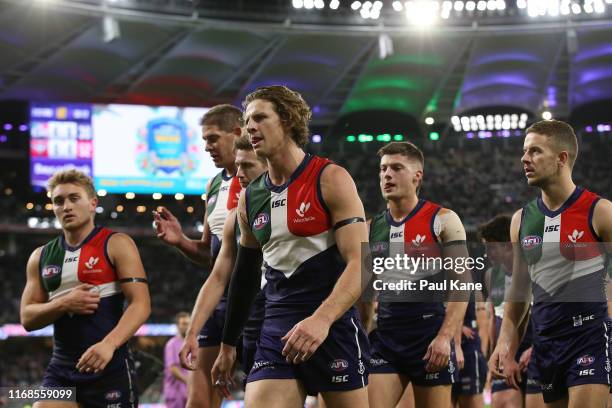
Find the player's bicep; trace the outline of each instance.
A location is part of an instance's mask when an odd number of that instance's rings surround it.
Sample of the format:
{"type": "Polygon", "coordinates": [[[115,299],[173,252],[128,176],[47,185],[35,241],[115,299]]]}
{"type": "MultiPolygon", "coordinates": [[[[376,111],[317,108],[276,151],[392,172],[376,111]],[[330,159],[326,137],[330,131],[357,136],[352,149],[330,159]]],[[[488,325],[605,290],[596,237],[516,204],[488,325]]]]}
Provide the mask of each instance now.
{"type": "Polygon", "coordinates": [[[109,238],[108,247],[108,254],[114,265],[123,293],[127,300],[131,302],[134,299],[149,299],[148,283],[143,265],[136,244],[128,235],[121,233],[116,233],[109,238]]]}
{"type": "Polygon", "coordinates": [[[466,234],[465,229],[458,215],[450,209],[442,208],[436,216],[437,220],[434,220],[434,223],[439,223],[440,227],[440,238],[443,243],[449,243],[457,241],[466,241],[466,234]]]}
{"type": "Polygon", "coordinates": [[[606,199],[600,199],[595,205],[593,213],[593,228],[598,236],[603,242],[605,246],[608,255],[612,255],[612,202],[606,199]]]}
{"type": "Polygon", "coordinates": [[[45,303],[48,299],[47,293],[45,291],[40,280],[39,271],[39,264],[42,247],[38,247],[31,255],[27,263],[26,270],[26,284],[23,291],[21,301],[21,307],[31,304],[41,303],[45,303]]]}
{"type": "Polygon", "coordinates": [[[368,243],[368,234],[363,205],[358,195],[354,181],[345,169],[335,165],[328,165],[321,175],[321,187],[322,197],[330,212],[331,222],[335,229],[335,240],[341,254],[346,261],[360,257],[362,243],[368,243]]]}
{"type": "Polygon", "coordinates": [[[253,234],[251,230],[246,209],[246,189],[241,192],[240,198],[238,204],[238,219],[240,231],[240,245],[244,247],[251,248],[259,248],[261,247],[255,236],[253,234]]]}

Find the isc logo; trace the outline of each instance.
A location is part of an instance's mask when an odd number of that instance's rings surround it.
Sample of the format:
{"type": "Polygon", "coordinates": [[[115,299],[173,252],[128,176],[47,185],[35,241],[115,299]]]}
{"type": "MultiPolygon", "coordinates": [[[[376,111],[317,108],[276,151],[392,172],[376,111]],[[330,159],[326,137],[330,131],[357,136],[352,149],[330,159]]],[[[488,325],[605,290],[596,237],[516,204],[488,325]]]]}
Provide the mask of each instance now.
{"type": "Polygon", "coordinates": [[[273,201],[271,207],[274,208],[281,207],[286,205],[286,199],[280,199],[282,200],[273,201]]]}
{"type": "Polygon", "coordinates": [[[579,376],[583,376],[594,375],[595,373],[595,369],[584,369],[579,371],[579,376]]]}
{"type": "Polygon", "coordinates": [[[430,373],[426,374],[426,380],[432,380],[439,379],[439,372],[435,372],[437,373],[430,373]]]}
{"type": "Polygon", "coordinates": [[[67,257],[65,263],[67,263],[74,262],[78,260],[78,257],[67,257]]]}
{"type": "Polygon", "coordinates": [[[559,231],[559,229],[560,225],[550,225],[545,227],[545,232],[555,232],[559,231]]]}
{"type": "Polygon", "coordinates": [[[401,230],[400,232],[396,232],[392,233],[390,237],[391,239],[398,238],[403,236],[403,232],[401,230]]]}
{"type": "Polygon", "coordinates": [[[331,381],[333,383],[344,383],[348,382],[348,375],[335,375],[337,376],[332,376],[331,381]]]}

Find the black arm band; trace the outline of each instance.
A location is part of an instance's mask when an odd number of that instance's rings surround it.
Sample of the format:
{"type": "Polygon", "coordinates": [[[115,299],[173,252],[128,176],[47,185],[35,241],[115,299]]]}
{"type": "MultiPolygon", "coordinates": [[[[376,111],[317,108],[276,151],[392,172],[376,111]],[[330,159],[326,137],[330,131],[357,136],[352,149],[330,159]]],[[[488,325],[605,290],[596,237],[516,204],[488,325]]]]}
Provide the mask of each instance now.
{"type": "Polygon", "coordinates": [[[333,226],[334,230],[337,230],[342,227],[355,223],[359,223],[363,222],[366,223],[364,219],[360,217],[352,217],[340,221],[338,222],[333,226]]]}
{"type": "Polygon", "coordinates": [[[250,315],[250,310],[256,296],[260,289],[261,277],[261,268],[263,257],[261,250],[244,247],[239,244],[238,247],[237,256],[230,282],[227,305],[226,317],[222,340],[225,345],[236,346],[239,338],[244,326],[250,315]]]}
{"type": "Polygon", "coordinates": [[[443,243],[443,247],[447,247],[459,245],[466,245],[466,240],[453,240],[455,241],[451,241],[443,243]]]}
{"type": "Polygon", "coordinates": [[[127,278],[119,279],[119,283],[128,283],[139,282],[148,284],[148,280],[146,278],[142,278],[130,277],[132,278],[127,278]]]}

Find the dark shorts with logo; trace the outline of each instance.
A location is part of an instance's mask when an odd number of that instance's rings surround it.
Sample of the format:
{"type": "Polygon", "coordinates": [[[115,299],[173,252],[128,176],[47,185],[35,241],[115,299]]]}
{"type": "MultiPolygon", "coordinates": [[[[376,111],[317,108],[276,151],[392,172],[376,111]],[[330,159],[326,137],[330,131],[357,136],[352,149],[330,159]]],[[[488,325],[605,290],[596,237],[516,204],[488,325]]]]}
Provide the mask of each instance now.
{"type": "Polygon", "coordinates": [[[487,376],[487,364],[478,343],[476,347],[467,345],[463,349],[464,359],[465,361],[463,369],[459,370],[458,377],[458,381],[453,384],[452,389],[453,395],[476,395],[482,393],[483,391],[487,376]]]}
{"type": "Polygon", "coordinates": [[[201,330],[198,339],[199,347],[212,347],[219,346],[222,341],[222,335],[225,321],[226,309],[226,302],[222,302],[217,305],[214,311],[201,330]]]}
{"type": "Polygon", "coordinates": [[[75,364],[63,364],[52,360],[46,370],[43,378],[42,385],[47,388],[62,387],[76,387],[76,399],[78,403],[87,408],[138,408],[138,396],[135,371],[133,362],[129,357],[115,363],[111,369],[107,368],[102,373],[96,374],[81,373],[75,368],[75,364]]]}
{"type": "Polygon", "coordinates": [[[417,386],[427,386],[450,385],[457,381],[457,370],[454,345],[451,350],[451,356],[448,366],[438,372],[432,373],[427,372],[425,368],[427,364],[423,359],[431,342],[436,336],[441,325],[443,317],[430,318],[426,324],[421,321],[412,325],[408,330],[384,330],[376,329],[370,335],[371,352],[370,369],[370,374],[399,374],[405,376],[417,386]]]}
{"type": "Polygon", "coordinates": [[[255,355],[253,366],[246,381],[251,382],[267,379],[296,379],[300,381],[309,395],[315,395],[320,392],[339,391],[347,391],[365,387],[368,383],[368,370],[366,366],[370,356],[368,341],[359,319],[352,313],[348,313],[333,324],[326,339],[309,360],[300,364],[288,363],[282,355],[284,344],[281,340],[282,335],[278,335],[278,331],[271,333],[264,323],[255,355]]]}
{"type": "Polygon", "coordinates": [[[609,319],[599,319],[585,325],[578,331],[551,339],[535,338],[532,355],[540,375],[541,388],[545,402],[549,403],[567,397],[569,387],[587,384],[602,384],[609,385],[611,378],[610,345],[611,323],[609,319]]]}
{"type": "MultiPolygon", "coordinates": [[[[538,370],[535,364],[535,359],[532,351],[532,356],[528,366],[527,371],[521,374],[521,381],[519,385],[521,392],[525,394],[538,394],[542,392],[539,377],[538,370]]],[[[510,385],[508,385],[505,379],[496,378],[492,380],[491,392],[494,393],[503,391],[513,389],[510,385]]]]}

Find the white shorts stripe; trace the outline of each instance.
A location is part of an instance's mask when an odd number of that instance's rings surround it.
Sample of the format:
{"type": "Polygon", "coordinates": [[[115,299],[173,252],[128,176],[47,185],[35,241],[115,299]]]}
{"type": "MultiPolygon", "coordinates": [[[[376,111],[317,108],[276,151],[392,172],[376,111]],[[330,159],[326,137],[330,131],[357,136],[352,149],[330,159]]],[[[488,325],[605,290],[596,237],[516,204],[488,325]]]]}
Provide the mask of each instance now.
{"type": "MultiPolygon", "coordinates": [[[[355,329],[355,339],[358,351],[358,357],[360,365],[360,367],[362,363],[361,360],[362,355],[358,335],[359,331],[357,326],[355,323],[353,318],[351,318],[351,322],[353,325],[355,329]]],[[[363,374],[361,374],[362,386],[365,387],[365,380],[363,374]]]]}
{"type": "Polygon", "coordinates": [[[609,350],[609,342],[608,329],[607,322],[603,321],[604,331],[604,336],[606,344],[605,352],[606,358],[605,366],[607,375],[607,381],[609,385],[610,383],[610,373],[607,369],[610,367],[609,350]]]}
{"type": "Polygon", "coordinates": [[[479,359],[478,350],[475,350],[474,353],[475,360],[476,380],[476,387],[478,391],[480,387],[480,382],[479,363],[479,359]]]}
{"type": "Polygon", "coordinates": [[[127,359],[123,360],[125,361],[126,368],[129,384],[130,399],[130,403],[132,408],[135,408],[134,402],[135,394],[133,388],[132,380],[131,376],[130,367],[127,359]]]}

